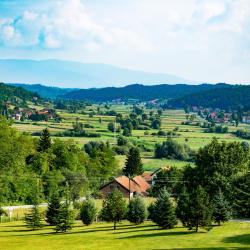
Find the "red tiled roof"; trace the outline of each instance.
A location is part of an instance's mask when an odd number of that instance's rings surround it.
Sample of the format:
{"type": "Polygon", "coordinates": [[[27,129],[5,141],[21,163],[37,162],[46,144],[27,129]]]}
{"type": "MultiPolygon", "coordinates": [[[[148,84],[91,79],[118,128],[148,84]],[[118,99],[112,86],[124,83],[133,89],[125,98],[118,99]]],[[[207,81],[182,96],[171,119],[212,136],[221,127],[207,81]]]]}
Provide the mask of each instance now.
{"type": "Polygon", "coordinates": [[[129,178],[126,176],[120,176],[116,178],[115,177],[115,181],[119,183],[121,185],[128,190],[130,190],[132,192],[141,192],[140,186],[134,181],[131,178],[130,180],[130,184],[129,182],[129,178]]]}
{"type": "Polygon", "coordinates": [[[136,176],[132,179],[139,185],[141,192],[144,192],[150,188],[150,186],[147,182],[143,177],[139,175],[140,176],[136,176]]]}

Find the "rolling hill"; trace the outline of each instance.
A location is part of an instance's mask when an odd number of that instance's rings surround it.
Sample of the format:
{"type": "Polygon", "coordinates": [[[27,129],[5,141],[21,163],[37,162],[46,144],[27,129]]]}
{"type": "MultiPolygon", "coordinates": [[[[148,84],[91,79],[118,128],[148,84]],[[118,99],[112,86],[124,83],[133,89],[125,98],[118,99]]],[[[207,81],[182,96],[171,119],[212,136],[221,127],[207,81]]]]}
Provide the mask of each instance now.
{"type": "Polygon", "coordinates": [[[230,85],[226,87],[225,86],[217,89],[216,90],[212,89],[196,93],[189,94],[182,97],[173,99],[168,102],[168,106],[176,108],[182,108],[186,106],[201,106],[205,108],[214,108],[227,109],[225,110],[232,109],[236,109],[240,107],[246,110],[250,110],[250,85],[245,86],[241,85],[230,85]]]}
{"type": "Polygon", "coordinates": [[[130,85],[123,87],[111,87],[95,89],[82,89],[70,92],[63,95],[62,98],[70,99],[87,100],[99,102],[116,100],[117,99],[127,100],[128,99],[136,99],[142,101],[146,101],[156,99],[165,99],[182,97],[185,95],[199,92],[207,90],[230,86],[226,84],[218,84],[214,85],[208,84],[192,85],[182,84],[168,85],[166,84],[150,86],[146,86],[138,84],[130,85]]]}

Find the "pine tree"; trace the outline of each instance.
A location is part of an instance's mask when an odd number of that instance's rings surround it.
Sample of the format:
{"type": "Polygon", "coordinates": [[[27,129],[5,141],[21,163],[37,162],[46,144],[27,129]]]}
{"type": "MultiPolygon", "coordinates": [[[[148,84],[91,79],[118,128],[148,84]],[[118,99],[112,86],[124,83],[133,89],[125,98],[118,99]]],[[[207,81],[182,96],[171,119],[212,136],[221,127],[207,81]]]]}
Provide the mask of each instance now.
{"type": "Polygon", "coordinates": [[[229,220],[231,216],[231,208],[229,205],[228,201],[226,201],[220,189],[218,193],[215,197],[214,197],[212,202],[213,204],[213,217],[214,221],[218,223],[219,226],[222,223],[220,222],[225,222],[229,220]]]}
{"type": "Polygon", "coordinates": [[[196,231],[197,232],[198,232],[198,228],[201,227],[206,228],[204,229],[209,230],[211,229],[211,225],[212,213],[213,212],[209,199],[208,195],[205,191],[201,186],[198,186],[196,190],[194,190],[190,196],[190,200],[189,205],[190,210],[188,212],[189,219],[188,223],[190,224],[186,225],[191,229],[194,227],[196,231]]]}
{"type": "Polygon", "coordinates": [[[80,212],[80,217],[82,221],[85,225],[89,225],[92,224],[97,215],[97,209],[93,200],[91,199],[87,199],[87,200],[83,202],[80,212]]]}
{"type": "Polygon", "coordinates": [[[38,229],[42,227],[41,216],[39,209],[38,204],[35,204],[32,208],[30,213],[26,214],[25,215],[25,220],[27,227],[33,229],[31,230],[35,230],[38,229]]]}
{"type": "Polygon", "coordinates": [[[114,222],[114,231],[116,228],[116,223],[120,221],[125,217],[126,213],[126,202],[121,192],[120,191],[115,189],[112,193],[111,192],[103,202],[103,206],[101,212],[101,218],[106,221],[109,222],[114,222]]]}
{"type": "Polygon", "coordinates": [[[175,210],[173,205],[170,199],[170,197],[166,190],[164,188],[160,193],[157,199],[154,204],[150,207],[149,211],[151,212],[151,216],[150,216],[153,222],[154,222],[161,227],[165,229],[172,229],[177,223],[176,215],[175,214],[175,210]]]}
{"type": "Polygon", "coordinates": [[[49,131],[46,127],[42,132],[42,134],[39,141],[38,150],[41,151],[45,151],[51,147],[51,140],[49,131]]]}
{"type": "Polygon", "coordinates": [[[128,210],[127,217],[128,221],[133,222],[131,223],[139,224],[143,223],[146,217],[146,208],[143,199],[139,196],[135,196],[130,202],[128,206],[128,210]]]}
{"type": "Polygon", "coordinates": [[[46,221],[50,224],[48,225],[54,226],[56,225],[57,217],[58,219],[59,210],[61,205],[60,204],[60,199],[57,193],[52,196],[48,205],[48,207],[46,213],[46,221]]]}
{"type": "Polygon", "coordinates": [[[190,213],[190,209],[189,205],[190,203],[190,199],[189,194],[188,194],[185,186],[184,186],[178,198],[176,212],[177,218],[182,222],[183,226],[187,226],[191,223],[189,221],[190,217],[189,215],[190,213]]]}
{"type": "Polygon", "coordinates": [[[140,155],[140,152],[138,148],[132,147],[131,149],[130,147],[129,153],[127,157],[125,166],[123,170],[123,171],[126,176],[130,176],[139,175],[143,173],[143,168],[140,155]]]}
{"type": "Polygon", "coordinates": [[[73,213],[71,209],[70,211],[69,203],[66,201],[65,203],[61,204],[59,210],[55,225],[56,226],[55,228],[56,232],[67,232],[67,231],[72,229],[73,221],[73,213]]]}

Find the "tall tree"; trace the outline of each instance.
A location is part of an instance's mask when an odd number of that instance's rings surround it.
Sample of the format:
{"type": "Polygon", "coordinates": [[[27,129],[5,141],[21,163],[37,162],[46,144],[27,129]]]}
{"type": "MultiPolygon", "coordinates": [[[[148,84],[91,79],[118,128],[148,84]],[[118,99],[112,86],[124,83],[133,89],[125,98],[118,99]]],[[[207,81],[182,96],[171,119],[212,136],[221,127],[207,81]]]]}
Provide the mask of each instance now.
{"type": "Polygon", "coordinates": [[[126,213],[126,202],[124,198],[123,199],[123,194],[118,190],[115,189],[112,193],[111,192],[103,202],[103,206],[101,212],[101,218],[106,221],[114,222],[114,231],[116,228],[116,223],[120,221],[125,217],[126,213]]]}
{"type": "Polygon", "coordinates": [[[97,210],[96,206],[94,202],[94,200],[88,198],[85,202],[84,200],[80,211],[80,217],[82,221],[85,225],[89,225],[92,224],[97,215],[97,210]]]}
{"type": "Polygon", "coordinates": [[[36,230],[42,227],[42,223],[41,220],[42,220],[40,211],[39,210],[38,204],[37,204],[33,205],[33,206],[30,212],[30,213],[25,214],[25,220],[27,227],[33,229],[31,230],[36,230]]]}
{"type": "Polygon", "coordinates": [[[49,128],[45,128],[42,132],[42,134],[39,141],[38,150],[41,151],[45,151],[51,147],[51,142],[50,133],[48,129],[49,128]]]}
{"type": "Polygon", "coordinates": [[[212,207],[209,201],[209,196],[201,186],[198,186],[196,190],[193,191],[190,195],[189,206],[189,210],[188,210],[186,215],[187,219],[187,224],[186,226],[190,229],[195,228],[195,231],[198,232],[198,228],[201,227],[205,228],[206,230],[210,230],[211,228],[212,215],[213,211],[212,212],[212,207]]]}
{"type": "Polygon", "coordinates": [[[67,201],[62,204],[61,204],[59,209],[58,214],[56,221],[55,228],[56,232],[66,232],[72,229],[73,221],[73,213],[68,202],[67,201]]]}
{"type": "Polygon", "coordinates": [[[143,173],[143,167],[140,155],[140,152],[138,148],[134,147],[133,147],[131,148],[130,148],[126,161],[125,167],[124,167],[123,171],[126,176],[130,176],[139,175],[143,173]]]}
{"type": "Polygon", "coordinates": [[[225,222],[229,220],[231,216],[231,207],[229,206],[229,202],[226,200],[225,199],[223,194],[219,188],[219,191],[214,197],[212,201],[213,205],[213,220],[218,223],[219,226],[222,223],[220,222],[225,222]]]}
{"type": "Polygon", "coordinates": [[[131,223],[139,224],[143,223],[146,217],[146,209],[145,204],[143,200],[140,196],[139,197],[138,195],[131,199],[131,200],[128,206],[128,210],[127,217],[128,221],[133,222],[131,223]]]}
{"type": "Polygon", "coordinates": [[[164,190],[161,190],[159,195],[157,199],[154,204],[150,207],[149,211],[151,212],[151,216],[150,216],[153,222],[154,222],[159,226],[165,229],[170,229],[174,227],[177,223],[174,206],[173,205],[170,199],[170,197],[166,189],[162,189],[164,190]]]}
{"type": "Polygon", "coordinates": [[[60,203],[61,199],[59,197],[58,193],[54,193],[50,199],[47,210],[46,211],[46,221],[50,224],[48,225],[55,226],[57,221],[57,220],[61,204],[60,206],[60,203]]]}

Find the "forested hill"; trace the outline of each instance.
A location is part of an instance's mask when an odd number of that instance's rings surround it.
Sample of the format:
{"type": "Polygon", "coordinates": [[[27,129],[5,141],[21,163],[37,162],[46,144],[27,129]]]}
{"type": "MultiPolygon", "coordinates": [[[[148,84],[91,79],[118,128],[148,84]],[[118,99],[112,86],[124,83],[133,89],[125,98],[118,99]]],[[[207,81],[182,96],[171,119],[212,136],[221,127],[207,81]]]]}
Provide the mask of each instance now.
{"type": "Polygon", "coordinates": [[[132,99],[136,99],[142,101],[146,101],[156,99],[163,99],[176,98],[181,97],[185,95],[202,91],[224,87],[230,86],[226,84],[218,84],[214,85],[208,84],[193,85],[181,84],[170,85],[166,84],[150,86],[146,86],[138,84],[134,84],[123,87],[112,87],[102,88],[82,89],[75,91],[70,92],[60,97],[70,99],[87,100],[100,102],[105,101],[110,101],[119,99],[123,100],[132,99]]]}
{"type": "Polygon", "coordinates": [[[35,97],[39,99],[40,98],[38,94],[37,93],[33,93],[26,90],[21,87],[10,86],[3,83],[0,83],[0,103],[5,102],[16,103],[17,99],[18,100],[21,102],[32,101],[34,98],[35,97]]]}
{"type": "Polygon", "coordinates": [[[170,100],[167,104],[171,107],[178,108],[182,108],[186,106],[201,106],[205,108],[210,108],[231,109],[235,109],[242,106],[246,110],[250,110],[250,85],[246,86],[238,85],[230,86],[221,88],[208,90],[197,93],[188,94],[183,97],[178,98],[170,100]]]}
{"type": "Polygon", "coordinates": [[[54,99],[67,93],[73,91],[77,90],[78,89],[70,88],[63,88],[46,86],[39,84],[28,84],[16,83],[12,83],[8,85],[10,85],[18,87],[21,87],[29,91],[39,93],[40,96],[44,98],[47,98],[54,99]]]}

